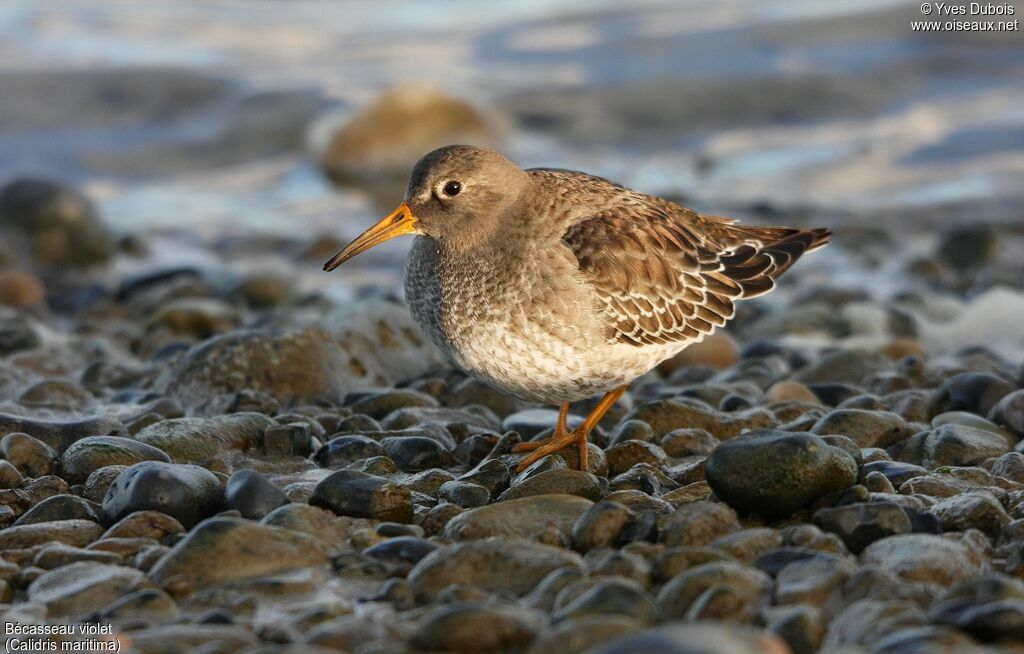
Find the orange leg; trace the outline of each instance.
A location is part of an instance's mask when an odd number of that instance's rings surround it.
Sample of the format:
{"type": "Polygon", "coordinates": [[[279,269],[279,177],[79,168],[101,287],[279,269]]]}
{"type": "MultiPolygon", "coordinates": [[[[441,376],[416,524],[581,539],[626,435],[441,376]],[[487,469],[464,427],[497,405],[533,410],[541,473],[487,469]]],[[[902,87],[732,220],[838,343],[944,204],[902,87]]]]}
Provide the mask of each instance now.
{"type": "Polygon", "coordinates": [[[555,427],[553,437],[539,441],[532,441],[520,443],[514,446],[514,451],[520,452],[523,451],[530,451],[536,449],[553,440],[562,440],[566,438],[569,433],[567,425],[567,419],[570,406],[568,402],[561,405],[557,422],[555,427]]]}
{"type": "Polygon", "coordinates": [[[514,452],[533,451],[517,465],[516,472],[520,472],[541,458],[575,444],[579,447],[580,470],[588,470],[588,441],[589,435],[607,412],[621,396],[625,390],[625,385],[606,394],[584,422],[572,432],[568,432],[565,422],[568,412],[568,403],[561,406],[559,417],[559,421],[551,438],[541,441],[521,443],[513,447],[514,452]]]}

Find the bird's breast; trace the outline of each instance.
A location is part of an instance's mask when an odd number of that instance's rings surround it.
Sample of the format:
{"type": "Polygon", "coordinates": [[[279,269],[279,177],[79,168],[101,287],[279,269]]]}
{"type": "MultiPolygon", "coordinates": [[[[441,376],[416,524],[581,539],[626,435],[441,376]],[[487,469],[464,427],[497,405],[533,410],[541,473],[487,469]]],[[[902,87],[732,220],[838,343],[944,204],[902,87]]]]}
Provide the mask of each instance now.
{"type": "Polygon", "coordinates": [[[585,354],[605,345],[590,290],[581,286],[569,261],[558,260],[559,252],[535,252],[462,258],[445,256],[444,251],[428,239],[420,237],[414,244],[406,267],[406,296],[413,318],[440,349],[460,368],[521,397],[530,395],[521,385],[548,387],[576,387],[593,374],[584,368],[590,360],[585,354]]]}

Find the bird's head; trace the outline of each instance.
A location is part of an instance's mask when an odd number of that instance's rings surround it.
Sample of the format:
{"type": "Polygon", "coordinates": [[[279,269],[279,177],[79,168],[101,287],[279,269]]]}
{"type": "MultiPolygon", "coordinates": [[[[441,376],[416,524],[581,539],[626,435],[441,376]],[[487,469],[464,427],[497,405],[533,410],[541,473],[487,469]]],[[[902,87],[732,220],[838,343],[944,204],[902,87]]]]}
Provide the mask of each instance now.
{"type": "Polygon", "coordinates": [[[394,211],[355,239],[324,265],[325,271],[333,270],[352,257],[392,238],[406,234],[416,234],[431,237],[457,250],[468,249],[500,230],[505,218],[514,214],[517,207],[526,200],[523,191],[529,186],[530,178],[525,171],[503,156],[495,152],[471,146],[455,145],[438,149],[424,156],[413,169],[404,202],[394,211]]]}

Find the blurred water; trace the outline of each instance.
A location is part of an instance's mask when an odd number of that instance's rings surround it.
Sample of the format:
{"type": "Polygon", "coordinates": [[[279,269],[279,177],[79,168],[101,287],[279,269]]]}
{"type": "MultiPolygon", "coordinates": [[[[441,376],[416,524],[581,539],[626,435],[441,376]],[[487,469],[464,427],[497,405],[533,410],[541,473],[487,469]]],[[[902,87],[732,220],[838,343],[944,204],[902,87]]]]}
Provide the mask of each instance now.
{"type": "Polygon", "coordinates": [[[376,211],[362,193],[331,189],[307,160],[302,141],[312,119],[329,106],[352,111],[396,83],[415,80],[467,97],[511,125],[503,148],[526,165],[580,167],[646,190],[686,197],[703,207],[763,204],[879,212],[888,207],[999,200],[1020,204],[1024,191],[1024,51],[1021,34],[918,34],[909,30],[920,3],[884,0],[811,3],[801,1],[535,0],[502,3],[325,1],[261,2],[187,0],[171,3],[94,0],[7,0],[0,13],[0,180],[28,171],[65,177],[84,184],[101,203],[108,219],[119,229],[186,229],[207,237],[226,231],[308,234],[330,231],[350,233],[376,211]]]}

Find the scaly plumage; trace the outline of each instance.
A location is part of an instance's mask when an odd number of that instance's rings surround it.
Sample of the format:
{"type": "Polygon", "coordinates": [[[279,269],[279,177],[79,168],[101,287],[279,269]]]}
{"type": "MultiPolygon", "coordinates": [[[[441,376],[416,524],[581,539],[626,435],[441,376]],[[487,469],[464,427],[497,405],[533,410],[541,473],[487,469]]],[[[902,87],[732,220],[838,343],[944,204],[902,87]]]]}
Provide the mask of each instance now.
{"type": "MultiPolygon", "coordinates": [[[[413,318],[455,365],[506,392],[529,401],[562,404],[616,390],[727,322],[734,314],[736,301],[764,295],[799,257],[828,243],[830,232],[825,229],[743,226],[728,218],[698,214],[685,207],[581,172],[547,169],[522,170],[497,153],[466,146],[450,146],[427,155],[414,169],[404,205],[328,262],[329,269],[394,233],[418,233],[407,263],[405,289],[413,318]]],[[[571,437],[557,431],[555,441],[571,437]]]]}

